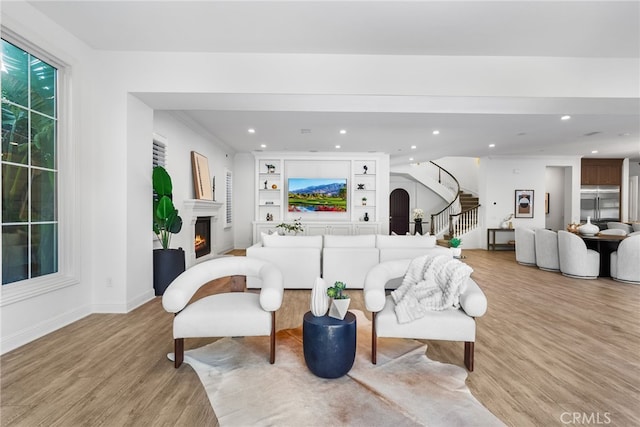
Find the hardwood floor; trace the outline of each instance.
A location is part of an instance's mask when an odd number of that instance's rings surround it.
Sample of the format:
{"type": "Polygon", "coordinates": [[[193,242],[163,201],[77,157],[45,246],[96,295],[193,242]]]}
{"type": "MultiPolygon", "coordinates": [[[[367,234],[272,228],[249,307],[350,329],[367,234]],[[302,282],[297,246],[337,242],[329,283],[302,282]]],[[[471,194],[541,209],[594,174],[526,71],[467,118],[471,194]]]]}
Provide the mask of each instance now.
{"type": "MultiPolygon", "coordinates": [[[[465,250],[466,262],[474,268],[473,276],[487,295],[489,302],[488,314],[478,319],[475,368],[466,381],[474,396],[509,426],[560,426],[577,419],[573,424],[608,424],[616,426],[638,426],[640,420],[640,287],[616,282],[608,279],[578,280],[516,264],[514,252],[489,252],[481,250],[465,250]]],[[[172,351],[171,316],[162,309],[159,297],[128,314],[94,314],[1,357],[1,426],[124,426],[208,426],[217,424],[215,414],[194,371],[187,364],[176,370],[165,355],[172,351]]],[[[301,326],[302,314],[308,310],[309,291],[286,291],[284,304],[277,317],[277,329],[301,326]]],[[[463,366],[463,343],[429,342],[427,354],[431,359],[463,366]]],[[[197,296],[228,290],[232,285],[229,279],[209,283],[197,296]]],[[[362,292],[351,290],[352,308],[364,310],[362,292]]],[[[186,339],[186,349],[204,345],[214,339],[186,339]]]]}

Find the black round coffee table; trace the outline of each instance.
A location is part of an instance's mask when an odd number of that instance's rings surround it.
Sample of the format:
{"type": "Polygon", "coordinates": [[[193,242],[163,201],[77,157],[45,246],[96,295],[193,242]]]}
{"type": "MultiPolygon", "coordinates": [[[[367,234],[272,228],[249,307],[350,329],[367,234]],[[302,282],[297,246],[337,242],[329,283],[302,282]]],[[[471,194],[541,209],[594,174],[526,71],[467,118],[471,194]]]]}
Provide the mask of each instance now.
{"type": "Polygon", "coordinates": [[[305,361],[311,372],[322,378],[338,378],[349,372],[353,365],[355,359],[356,345],[356,316],[348,311],[343,321],[328,316],[316,317],[309,311],[303,317],[303,345],[305,361]]]}

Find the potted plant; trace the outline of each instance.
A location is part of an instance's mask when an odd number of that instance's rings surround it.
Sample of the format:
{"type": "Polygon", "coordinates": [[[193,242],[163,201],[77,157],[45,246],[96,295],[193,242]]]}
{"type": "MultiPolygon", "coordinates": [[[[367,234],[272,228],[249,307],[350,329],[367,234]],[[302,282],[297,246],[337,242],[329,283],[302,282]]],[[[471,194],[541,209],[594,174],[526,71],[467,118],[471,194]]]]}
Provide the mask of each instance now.
{"type": "Polygon", "coordinates": [[[449,245],[452,250],[453,254],[454,257],[459,258],[460,258],[461,254],[461,249],[460,244],[461,246],[462,241],[460,238],[454,237],[453,238],[449,240],[449,245]]]}
{"type": "Polygon", "coordinates": [[[269,174],[271,174],[275,172],[275,165],[271,164],[265,164],[266,167],[269,174]]]}
{"type": "Polygon", "coordinates": [[[362,206],[366,206],[367,202],[367,197],[362,197],[362,206]]]}
{"type": "Polygon", "coordinates": [[[281,223],[276,226],[276,228],[279,228],[279,234],[291,233],[292,232],[296,235],[299,233],[304,231],[304,230],[301,223],[301,218],[294,219],[294,221],[292,224],[286,223],[281,223]]]}
{"type": "Polygon", "coordinates": [[[153,168],[152,181],[154,193],[153,198],[153,230],[163,248],[154,250],[153,257],[154,276],[153,278],[155,295],[162,295],[170,283],[181,273],[185,270],[185,256],[182,248],[174,249],[169,248],[172,235],[180,232],[182,225],[182,220],[172,201],[172,181],[167,171],[161,165],[153,168]]]}
{"type": "Polygon", "coordinates": [[[331,306],[329,312],[328,316],[338,319],[343,320],[347,312],[350,302],[350,298],[347,294],[343,293],[344,289],[346,288],[346,284],[344,282],[336,281],[332,287],[327,288],[327,294],[332,300],[331,306]]]}

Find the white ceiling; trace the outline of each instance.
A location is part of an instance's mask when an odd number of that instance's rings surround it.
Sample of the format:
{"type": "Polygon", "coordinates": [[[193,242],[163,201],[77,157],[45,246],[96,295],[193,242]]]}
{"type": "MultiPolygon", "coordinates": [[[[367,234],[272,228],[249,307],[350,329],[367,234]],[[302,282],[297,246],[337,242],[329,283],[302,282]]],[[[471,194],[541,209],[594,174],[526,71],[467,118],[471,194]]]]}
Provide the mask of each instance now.
{"type": "MultiPolygon", "coordinates": [[[[277,53],[303,53],[413,55],[514,56],[636,58],[640,56],[640,10],[638,1],[609,2],[475,1],[350,1],[299,1],[140,1],[28,1],[35,7],[96,50],[277,53]]],[[[434,159],[449,155],[473,156],[496,155],[575,155],[640,158],[640,95],[632,99],[558,99],[398,97],[376,97],[305,95],[284,95],[138,94],[145,102],[157,109],[175,110],[239,151],[254,151],[264,142],[269,150],[335,151],[338,143],[343,151],[386,151],[397,161],[434,159]],[[569,112],[573,119],[561,122],[559,116],[569,112]],[[257,129],[255,135],[247,132],[249,127],[257,129]],[[344,127],[346,135],[337,134],[344,127]]]]}

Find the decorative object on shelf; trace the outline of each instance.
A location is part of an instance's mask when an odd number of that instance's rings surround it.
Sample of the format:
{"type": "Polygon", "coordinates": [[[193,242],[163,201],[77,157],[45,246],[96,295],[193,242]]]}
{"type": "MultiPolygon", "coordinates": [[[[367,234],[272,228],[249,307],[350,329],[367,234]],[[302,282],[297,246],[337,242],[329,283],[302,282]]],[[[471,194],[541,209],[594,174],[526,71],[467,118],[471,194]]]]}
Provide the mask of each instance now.
{"type": "Polygon", "coordinates": [[[449,240],[449,245],[455,258],[460,258],[461,256],[461,249],[460,244],[461,246],[462,241],[460,238],[454,237],[453,238],[449,240]]]}
{"type": "Polygon", "coordinates": [[[216,199],[215,192],[216,188],[215,179],[215,175],[212,180],[212,197],[215,202],[216,199]]]}
{"type": "Polygon", "coordinates": [[[272,184],[271,188],[274,190],[275,190],[279,187],[275,184],[272,184]]]}
{"type": "Polygon", "coordinates": [[[329,308],[330,298],[327,293],[328,288],[326,282],[322,278],[318,277],[315,281],[312,289],[311,296],[310,310],[314,316],[319,317],[326,315],[329,308]]]}
{"type": "Polygon", "coordinates": [[[267,169],[268,173],[273,174],[271,173],[275,173],[275,165],[271,164],[265,164],[265,165],[267,169]]]}
{"type": "Polygon", "coordinates": [[[365,190],[365,184],[361,183],[363,184],[357,184],[357,190],[365,190]]]}
{"type": "Polygon", "coordinates": [[[515,190],[515,210],[514,208],[516,218],[534,218],[534,190],[515,190]]]}
{"type": "Polygon", "coordinates": [[[211,181],[207,157],[204,156],[194,151],[191,152],[192,169],[193,181],[194,181],[195,199],[209,200],[213,200],[213,188],[208,186],[211,181]]]}
{"type": "Polygon", "coordinates": [[[274,205],[274,201],[265,201],[265,205],[274,205]]]}
{"type": "Polygon", "coordinates": [[[264,189],[267,190],[267,186],[268,182],[266,179],[264,182],[264,189]]]}
{"type": "Polygon", "coordinates": [[[367,202],[367,198],[366,197],[362,197],[362,206],[366,206],[367,202]]]}
{"type": "Polygon", "coordinates": [[[363,174],[367,174],[368,168],[368,166],[367,165],[363,165],[363,174]]]}
{"type": "Polygon", "coordinates": [[[155,295],[162,295],[170,283],[181,273],[185,270],[185,255],[183,249],[169,249],[172,234],[178,234],[182,227],[182,220],[172,201],[172,181],[167,171],[161,165],[153,168],[152,181],[154,193],[153,208],[153,230],[161,244],[163,248],[153,250],[153,265],[154,271],[153,282],[155,295]]]}
{"type": "Polygon", "coordinates": [[[269,213],[267,213],[266,217],[266,221],[273,221],[273,214],[269,213]]]}
{"type": "Polygon", "coordinates": [[[598,226],[594,224],[591,223],[591,218],[589,215],[587,218],[587,223],[584,224],[578,227],[578,229],[579,233],[585,236],[593,236],[597,234],[600,230],[598,226]]]}
{"type": "Polygon", "coordinates": [[[369,217],[367,212],[365,212],[363,219],[365,222],[369,221],[369,217]]]}
{"type": "Polygon", "coordinates": [[[343,320],[348,310],[350,302],[350,297],[342,291],[347,288],[345,282],[336,281],[332,287],[327,288],[326,293],[332,299],[331,306],[328,316],[337,319],[343,320]]]}
{"type": "Polygon", "coordinates": [[[513,214],[512,213],[508,215],[510,216],[505,217],[502,222],[500,227],[503,229],[508,229],[512,228],[512,224],[511,219],[513,218],[513,214]]]}
{"type": "Polygon", "coordinates": [[[304,231],[304,230],[301,223],[301,218],[296,218],[298,219],[294,219],[292,224],[284,223],[284,222],[277,225],[276,228],[282,229],[278,231],[283,233],[282,234],[286,233],[290,233],[292,232],[296,235],[299,233],[304,231]]]}

